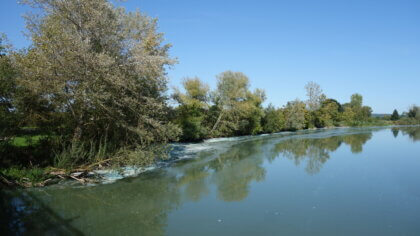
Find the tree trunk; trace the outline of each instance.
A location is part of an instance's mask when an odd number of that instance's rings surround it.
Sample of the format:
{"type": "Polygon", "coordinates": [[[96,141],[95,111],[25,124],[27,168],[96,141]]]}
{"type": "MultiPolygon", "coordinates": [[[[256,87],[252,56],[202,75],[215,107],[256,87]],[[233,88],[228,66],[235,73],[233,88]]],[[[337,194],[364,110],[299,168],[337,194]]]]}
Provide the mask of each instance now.
{"type": "Polygon", "coordinates": [[[82,118],[83,120],[83,115],[81,114],[78,119],[77,122],[76,128],[74,129],[73,136],[73,140],[72,138],[73,144],[74,144],[78,143],[81,139],[83,132],[82,126],[83,124],[82,118]]]}
{"type": "Polygon", "coordinates": [[[73,136],[73,141],[77,142],[80,141],[82,134],[82,129],[80,125],[78,124],[74,131],[73,136]]]}
{"type": "Polygon", "coordinates": [[[222,110],[218,118],[211,131],[211,133],[215,130],[221,119],[223,114],[223,110],[222,110]]]}

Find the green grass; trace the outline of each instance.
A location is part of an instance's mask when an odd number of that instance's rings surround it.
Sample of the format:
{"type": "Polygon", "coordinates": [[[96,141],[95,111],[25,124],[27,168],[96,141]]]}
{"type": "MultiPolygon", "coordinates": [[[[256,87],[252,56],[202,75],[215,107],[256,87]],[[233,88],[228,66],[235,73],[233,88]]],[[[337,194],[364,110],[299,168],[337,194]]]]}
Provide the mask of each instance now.
{"type": "Polygon", "coordinates": [[[29,135],[27,136],[22,136],[14,137],[11,142],[12,145],[18,147],[22,147],[33,146],[39,144],[40,140],[49,136],[45,135],[35,135],[29,136],[29,135]]]}
{"type": "Polygon", "coordinates": [[[36,167],[32,168],[10,167],[12,168],[0,169],[0,174],[7,178],[8,180],[12,180],[18,182],[25,182],[23,181],[34,183],[40,182],[50,177],[48,174],[45,174],[45,169],[36,167]]]}

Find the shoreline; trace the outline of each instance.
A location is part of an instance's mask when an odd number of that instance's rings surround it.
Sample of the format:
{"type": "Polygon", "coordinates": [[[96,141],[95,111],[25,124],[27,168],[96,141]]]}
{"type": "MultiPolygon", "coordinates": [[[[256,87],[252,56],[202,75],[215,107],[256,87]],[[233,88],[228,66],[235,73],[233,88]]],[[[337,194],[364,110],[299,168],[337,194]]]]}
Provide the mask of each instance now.
{"type": "Polygon", "coordinates": [[[88,186],[90,185],[114,183],[118,180],[130,177],[135,177],[143,173],[157,169],[166,167],[178,161],[192,158],[199,152],[213,149],[210,146],[222,143],[231,144],[243,141],[248,141],[254,139],[265,138],[271,136],[288,135],[311,134],[311,131],[323,131],[347,129],[380,128],[393,128],[416,127],[420,126],[420,124],[415,125],[407,125],[357,126],[355,127],[347,126],[316,128],[307,129],[292,131],[283,131],[275,133],[226,137],[210,138],[195,143],[191,142],[181,142],[169,143],[172,149],[167,160],[160,161],[148,166],[124,166],[116,168],[93,168],[89,170],[77,168],[73,170],[67,171],[54,168],[50,168],[49,172],[44,174],[49,177],[40,182],[32,182],[28,181],[20,182],[9,180],[0,174],[0,185],[11,188],[34,188],[60,184],[67,182],[71,184],[80,184],[88,186]]]}

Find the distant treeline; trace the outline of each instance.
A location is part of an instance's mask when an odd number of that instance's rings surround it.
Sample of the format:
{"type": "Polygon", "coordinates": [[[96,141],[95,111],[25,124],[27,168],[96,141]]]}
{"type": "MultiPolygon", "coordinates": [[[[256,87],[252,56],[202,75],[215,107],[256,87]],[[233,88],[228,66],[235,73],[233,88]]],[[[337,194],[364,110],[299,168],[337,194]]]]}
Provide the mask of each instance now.
{"type": "Polygon", "coordinates": [[[178,102],[179,106],[175,108],[175,112],[172,119],[182,130],[181,140],[190,141],[198,141],[206,138],[273,133],[283,131],[292,131],[304,129],[344,126],[358,126],[404,124],[417,124],[420,119],[419,107],[414,105],[400,116],[396,109],[391,115],[385,115],[378,117],[373,117],[371,107],[363,105],[363,96],[356,93],[350,97],[350,102],[342,104],[333,98],[328,98],[317,83],[309,82],[305,87],[307,94],[307,100],[303,101],[298,99],[288,102],[285,106],[277,108],[270,104],[266,107],[261,106],[266,97],[263,89],[249,90],[249,80],[247,76],[240,72],[225,71],[217,76],[218,83],[216,90],[210,91],[209,87],[198,78],[186,78],[183,82],[183,93],[176,89],[173,98],[178,102]]]}
{"type": "MultiPolygon", "coordinates": [[[[248,77],[240,72],[226,71],[217,76],[217,88],[212,90],[198,78],[188,78],[183,81],[183,89],[177,89],[171,96],[167,95],[167,68],[177,62],[168,55],[170,45],[163,43],[163,34],[157,31],[157,20],[138,12],[129,12],[114,6],[107,0],[92,0],[88,1],[70,0],[55,1],[47,0],[29,0],[24,2],[37,10],[38,14],[25,18],[31,45],[23,50],[14,50],[4,36],[0,37],[0,142],[1,168],[32,168],[51,166],[68,169],[79,168],[89,169],[107,165],[148,165],[167,152],[165,143],[176,141],[199,141],[206,138],[279,132],[279,131],[338,126],[353,126],[377,124],[379,120],[371,117],[372,109],[364,105],[361,94],[351,95],[350,102],[342,104],[323,94],[319,85],[313,82],[306,84],[307,101],[296,100],[288,102],[284,107],[262,106],[267,97],[262,89],[251,91],[248,77]],[[177,103],[176,107],[169,105],[173,98],[177,103]]],[[[393,122],[382,120],[382,124],[391,124],[395,121],[403,123],[418,123],[420,115],[419,108],[414,105],[401,122],[398,112],[392,115],[393,122]]]]}

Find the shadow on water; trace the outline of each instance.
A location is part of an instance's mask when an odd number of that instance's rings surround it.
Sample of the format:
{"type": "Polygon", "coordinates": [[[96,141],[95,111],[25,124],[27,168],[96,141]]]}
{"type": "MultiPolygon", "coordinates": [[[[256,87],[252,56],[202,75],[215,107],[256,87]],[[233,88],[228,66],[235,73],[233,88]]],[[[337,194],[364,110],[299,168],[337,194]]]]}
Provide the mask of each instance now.
{"type": "Polygon", "coordinates": [[[88,187],[76,187],[55,186],[39,189],[34,189],[18,193],[14,196],[6,193],[6,199],[2,202],[7,208],[8,213],[4,213],[6,221],[8,222],[7,229],[12,235],[31,234],[41,235],[49,233],[53,235],[79,235],[83,234],[112,235],[135,235],[140,232],[145,235],[163,235],[165,230],[167,214],[173,210],[179,203],[179,193],[176,183],[175,176],[167,175],[163,172],[155,171],[146,174],[138,178],[131,178],[111,184],[88,187]]]}
{"type": "MultiPolygon", "coordinates": [[[[145,173],[135,178],[129,178],[110,184],[88,187],[53,186],[48,188],[17,191],[0,190],[2,212],[0,229],[7,234],[69,234],[74,235],[89,234],[110,235],[115,234],[134,235],[140,232],[145,235],[164,235],[166,230],[168,214],[187,202],[198,202],[215,190],[218,199],[227,202],[243,201],[249,195],[251,183],[265,180],[266,172],[264,162],[271,162],[277,159],[292,160],[297,166],[305,164],[305,171],[310,175],[318,174],[325,163],[331,158],[330,154],[338,149],[343,145],[349,146],[352,153],[362,153],[364,144],[371,139],[373,130],[367,129],[353,132],[338,132],[316,133],[308,135],[286,136],[271,136],[238,142],[224,149],[215,148],[211,151],[200,152],[196,153],[196,158],[175,162],[168,168],[159,169],[145,173]]],[[[420,140],[420,128],[393,128],[392,133],[396,138],[400,132],[416,141],[420,140]]]]}
{"type": "Polygon", "coordinates": [[[1,208],[0,219],[0,232],[4,235],[20,235],[29,233],[39,235],[50,232],[50,233],[66,235],[83,235],[82,232],[72,226],[71,223],[75,218],[69,218],[65,219],[55,212],[36,196],[29,192],[22,193],[20,192],[13,192],[6,189],[0,189],[0,204],[1,208]]]}

